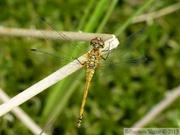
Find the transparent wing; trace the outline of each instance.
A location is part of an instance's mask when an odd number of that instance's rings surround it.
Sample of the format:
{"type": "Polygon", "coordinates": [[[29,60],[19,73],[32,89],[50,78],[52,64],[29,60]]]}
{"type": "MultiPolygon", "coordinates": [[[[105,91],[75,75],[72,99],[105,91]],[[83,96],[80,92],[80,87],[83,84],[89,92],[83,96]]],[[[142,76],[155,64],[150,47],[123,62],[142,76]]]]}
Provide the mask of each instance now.
{"type": "Polygon", "coordinates": [[[145,28],[143,28],[139,30],[126,38],[124,40],[120,41],[120,43],[117,48],[114,49],[109,52],[109,55],[107,50],[107,53],[102,56],[105,58],[107,57],[107,59],[105,60],[102,59],[99,63],[97,70],[95,74],[96,78],[102,77],[112,73],[114,72],[118,72],[118,71],[123,69],[125,68],[129,68],[129,67],[137,65],[146,61],[148,59],[146,58],[138,58],[134,59],[130,58],[130,56],[131,55],[127,56],[129,59],[124,59],[124,55],[128,53],[129,54],[130,54],[136,50],[134,46],[133,45],[142,39],[143,39],[145,31],[145,28]]]}
{"type": "Polygon", "coordinates": [[[82,55],[88,52],[87,49],[90,46],[87,44],[83,43],[79,43],[79,44],[74,42],[67,36],[63,33],[64,32],[59,31],[45,19],[41,17],[35,17],[35,24],[36,26],[43,35],[45,39],[49,39],[49,37],[53,37],[54,40],[53,41],[56,46],[60,52],[59,53],[58,55],[61,57],[65,57],[69,60],[73,61],[76,57],[77,58],[82,55]]]}
{"type": "MultiPolygon", "coordinates": [[[[73,59],[64,57],[58,56],[60,55],[51,54],[47,52],[39,50],[33,48],[29,51],[31,51],[32,55],[33,58],[38,61],[45,64],[46,63],[49,61],[52,61],[50,62],[54,65],[52,66],[58,66],[60,69],[60,65],[64,65],[64,63],[71,62],[73,60],[75,59],[73,59]]],[[[78,61],[75,61],[75,63],[80,64],[78,61]]]]}
{"type": "MultiPolygon", "coordinates": [[[[78,58],[80,56],[86,53],[87,53],[86,47],[87,49],[89,46],[90,45],[81,43],[79,44],[74,42],[67,36],[63,33],[64,32],[59,31],[45,19],[41,17],[35,17],[34,21],[36,26],[42,34],[45,40],[49,40],[50,38],[54,39],[52,44],[57,46],[56,47],[58,48],[58,52],[56,54],[52,54],[45,51],[35,49],[31,49],[31,54],[33,58],[43,64],[48,64],[49,62],[52,66],[53,64],[52,68],[54,71],[71,62],[78,58]]],[[[84,76],[85,73],[82,71],[78,71],[79,75],[78,73],[79,76],[84,76]]],[[[74,62],[76,63],[74,64],[79,64],[83,61],[79,62],[78,60],[74,62]]]]}
{"type": "Polygon", "coordinates": [[[147,61],[147,58],[135,58],[137,59],[132,59],[116,62],[107,62],[103,64],[99,63],[99,67],[97,69],[95,73],[95,77],[93,78],[100,78],[108,75],[114,73],[119,72],[121,70],[128,68],[132,66],[135,66],[144,62],[147,61]]]}
{"type": "MultiPolygon", "coordinates": [[[[65,58],[67,57],[63,57],[53,54],[51,54],[47,52],[35,49],[31,49],[31,52],[32,58],[38,61],[44,65],[44,66],[50,64],[51,66],[50,68],[54,71],[61,68],[64,64],[65,66],[65,63],[70,62],[68,63],[72,62],[71,59],[65,58]]],[[[79,69],[81,70],[79,70],[72,74],[72,77],[77,79],[78,80],[83,80],[80,78],[85,77],[85,70],[79,69]]],[[[74,63],[75,64],[80,64],[78,60],[73,61],[74,63]]],[[[62,74],[66,74],[65,72],[62,74]]]]}
{"type": "Polygon", "coordinates": [[[107,61],[112,61],[113,58],[113,61],[118,61],[122,60],[124,55],[128,53],[129,54],[130,54],[135,51],[137,46],[133,46],[136,45],[134,44],[140,42],[144,37],[146,30],[146,28],[141,28],[141,29],[134,33],[124,39],[125,40],[120,41],[120,43],[117,48],[114,49],[110,51],[109,57],[108,57],[107,61]]]}

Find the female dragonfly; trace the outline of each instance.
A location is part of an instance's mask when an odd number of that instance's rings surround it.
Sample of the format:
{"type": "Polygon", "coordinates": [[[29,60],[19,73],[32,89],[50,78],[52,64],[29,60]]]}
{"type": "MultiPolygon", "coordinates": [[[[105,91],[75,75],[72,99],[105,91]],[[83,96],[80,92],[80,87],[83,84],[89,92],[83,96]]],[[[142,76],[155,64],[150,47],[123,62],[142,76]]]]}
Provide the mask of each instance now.
{"type": "MultiPolygon", "coordinates": [[[[112,50],[109,49],[109,46],[107,49],[103,50],[104,46],[105,48],[105,42],[99,37],[97,37],[93,38],[90,42],[90,46],[91,44],[92,48],[89,52],[84,50],[69,39],[66,35],[61,32],[53,30],[54,29],[44,18],[38,17],[36,19],[36,23],[39,29],[40,27],[44,25],[44,26],[52,29],[47,32],[58,38],[59,37],[63,38],[63,40],[68,42],[69,43],[66,47],[68,46],[68,49],[65,49],[67,52],[63,53],[64,51],[57,57],[53,55],[46,52],[35,49],[31,49],[32,52],[39,56],[40,55],[43,57],[54,57],[54,59],[58,59],[60,61],[64,61],[71,62],[75,60],[76,58],[76,64],[80,64],[86,68],[86,73],[83,73],[86,79],[86,82],[84,92],[80,109],[79,117],[77,121],[77,127],[80,127],[81,125],[83,114],[84,109],[88,92],[91,80],[95,74],[97,77],[101,77],[110,73],[110,72],[114,72],[119,70],[119,69],[133,65],[144,62],[148,59],[147,58],[143,58],[131,59],[123,61],[120,61],[120,57],[132,47],[131,44],[134,40],[138,40],[142,38],[144,32],[144,28],[131,35],[122,41],[118,47],[112,50]],[[86,54],[86,60],[82,61],[77,58],[82,55],[80,54],[86,54]],[[73,49],[74,53],[70,54],[68,54],[68,51],[73,49]]],[[[44,36],[46,39],[47,34],[42,30],[41,32],[44,36]]]]}

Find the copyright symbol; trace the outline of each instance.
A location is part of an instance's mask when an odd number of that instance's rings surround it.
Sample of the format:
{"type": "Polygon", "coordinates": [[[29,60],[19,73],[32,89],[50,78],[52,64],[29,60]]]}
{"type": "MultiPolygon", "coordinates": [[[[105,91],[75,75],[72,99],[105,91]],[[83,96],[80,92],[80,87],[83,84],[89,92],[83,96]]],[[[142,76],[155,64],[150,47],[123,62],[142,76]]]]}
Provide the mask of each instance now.
{"type": "Polygon", "coordinates": [[[162,133],[166,134],[167,132],[165,129],[161,131],[163,132],[162,133]]]}

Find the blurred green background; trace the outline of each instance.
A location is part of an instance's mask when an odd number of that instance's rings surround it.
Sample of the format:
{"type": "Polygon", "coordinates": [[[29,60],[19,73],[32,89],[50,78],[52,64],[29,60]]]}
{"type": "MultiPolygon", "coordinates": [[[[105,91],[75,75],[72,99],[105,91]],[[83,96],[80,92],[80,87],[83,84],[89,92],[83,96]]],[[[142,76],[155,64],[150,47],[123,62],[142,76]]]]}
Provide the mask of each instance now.
{"type": "MultiPolygon", "coordinates": [[[[83,0],[51,0],[15,1],[8,0],[4,1],[0,1],[0,25],[5,27],[14,28],[35,29],[34,16],[41,16],[52,22],[55,27],[63,31],[73,31],[94,32],[115,34],[120,40],[143,27],[146,27],[145,38],[137,44],[137,48],[132,56],[148,57],[148,61],[137,66],[121,70],[115,74],[111,74],[104,78],[94,81],[89,91],[81,128],[77,130],[76,123],[79,113],[80,106],[85,83],[73,80],[69,77],[21,105],[24,111],[35,121],[43,128],[56,114],[56,119],[51,126],[48,132],[53,134],[80,135],[88,134],[86,135],[100,134],[107,135],[116,134],[118,135],[122,133],[124,127],[130,127],[142,117],[168,94],[174,88],[180,84],[180,26],[180,10],[165,15],[161,14],[158,18],[151,19],[147,19],[133,24],[133,18],[141,14],[145,14],[157,11],[178,3],[179,0],[118,0],[120,1],[112,0],[91,0],[87,2],[83,0]]],[[[16,95],[53,72],[51,63],[45,67],[43,64],[38,64],[33,60],[28,52],[30,48],[42,48],[51,53],[55,52],[52,43],[47,43],[43,40],[33,38],[11,37],[0,35],[0,86],[8,95],[12,97],[16,95]]],[[[180,110],[179,108],[180,100],[178,99],[155,119],[154,119],[145,127],[180,127],[180,110]]],[[[13,135],[32,134],[17,118],[12,115],[11,120],[4,117],[0,117],[0,134],[5,135],[13,135]]],[[[153,16],[158,15],[156,12],[153,16]]]]}

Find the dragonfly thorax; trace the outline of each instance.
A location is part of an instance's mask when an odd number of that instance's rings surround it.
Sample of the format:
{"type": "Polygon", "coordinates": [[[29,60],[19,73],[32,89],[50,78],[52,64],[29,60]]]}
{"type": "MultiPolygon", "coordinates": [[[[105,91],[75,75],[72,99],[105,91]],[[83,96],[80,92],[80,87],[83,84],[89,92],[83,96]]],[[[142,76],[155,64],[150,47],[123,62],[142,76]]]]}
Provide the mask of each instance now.
{"type": "Polygon", "coordinates": [[[93,49],[95,49],[99,50],[100,48],[104,48],[104,44],[105,44],[103,40],[99,37],[97,37],[95,38],[90,41],[90,45],[94,46],[93,47],[93,49]]]}
{"type": "Polygon", "coordinates": [[[94,69],[96,68],[98,61],[99,54],[98,54],[91,52],[95,50],[92,50],[88,55],[89,59],[88,57],[87,64],[87,68],[94,69]]]}

